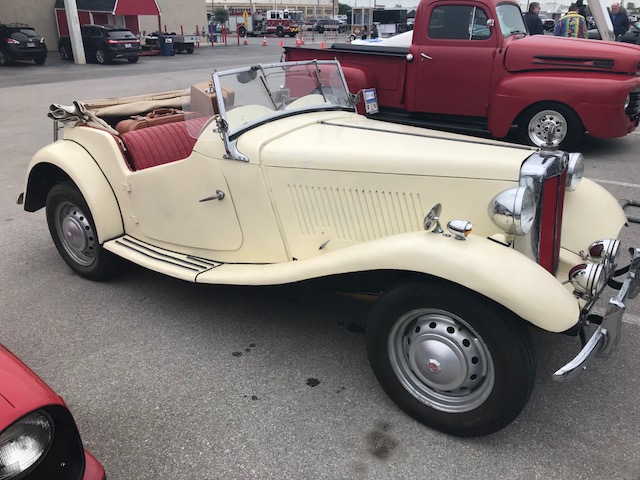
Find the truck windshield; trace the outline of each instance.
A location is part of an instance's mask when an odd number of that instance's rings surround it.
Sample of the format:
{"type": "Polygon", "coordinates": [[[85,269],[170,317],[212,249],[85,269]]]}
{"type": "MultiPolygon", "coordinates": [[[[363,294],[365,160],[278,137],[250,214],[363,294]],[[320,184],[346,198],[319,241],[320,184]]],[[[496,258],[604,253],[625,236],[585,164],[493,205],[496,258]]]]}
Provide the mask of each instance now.
{"type": "Polygon", "coordinates": [[[506,37],[517,34],[526,34],[527,30],[526,29],[521,11],[518,5],[509,3],[507,4],[501,4],[497,6],[497,14],[499,23],[503,37],[506,37]]]}

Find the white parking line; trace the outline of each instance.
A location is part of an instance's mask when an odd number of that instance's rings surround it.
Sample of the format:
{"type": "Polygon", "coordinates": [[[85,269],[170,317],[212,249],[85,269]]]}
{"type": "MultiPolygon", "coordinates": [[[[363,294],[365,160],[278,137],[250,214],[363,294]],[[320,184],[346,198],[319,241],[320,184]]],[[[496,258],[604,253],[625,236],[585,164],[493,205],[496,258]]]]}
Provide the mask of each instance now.
{"type": "Polygon", "coordinates": [[[593,179],[591,178],[589,179],[597,183],[603,184],[607,184],[626,187],[636,188],[640,188],[640,185],[636,184],[615,181],[609,180],[597,179],[593,179]]]}

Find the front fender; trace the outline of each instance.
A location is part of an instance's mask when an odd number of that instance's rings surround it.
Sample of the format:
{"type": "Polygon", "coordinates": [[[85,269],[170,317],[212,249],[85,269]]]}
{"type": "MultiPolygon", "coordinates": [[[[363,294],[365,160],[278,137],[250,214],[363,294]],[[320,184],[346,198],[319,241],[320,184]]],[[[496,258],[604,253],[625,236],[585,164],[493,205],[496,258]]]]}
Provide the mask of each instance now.
{"type": "Polygon", "coordinates": [[[37,152],[29,164],[25,189],[24,207],[26,211],[35,211],[45,206],[47,194],[56,183],[70,179],[76,184],[85,199],[90,210],[96,227],[99,242],[101,243],[124,234],[124,227],[118,203],[110,184],[101,170],[89,153],[76,142],[65,140],[60,140],[43,148],[37,152]]]}
{"type": "Polygon", "coordinates": [[[561,332],[569,329],[577,323],[579,316],[579,306],[575,297],[551,274],[521,253],[482,237],[472,235],[462,242],[451,237],[427,232],[413,232],[383,238],[324,253],[309,259],[278,264],[248,266],[224,264],[197,276],[197,282],[209,283],[252,285],[269,285],[284,284],[334,275],[381,270],[394,270],[421,273],[440,278],[462,285],[500,304],[534,325],[552,332],[561,332]]]}

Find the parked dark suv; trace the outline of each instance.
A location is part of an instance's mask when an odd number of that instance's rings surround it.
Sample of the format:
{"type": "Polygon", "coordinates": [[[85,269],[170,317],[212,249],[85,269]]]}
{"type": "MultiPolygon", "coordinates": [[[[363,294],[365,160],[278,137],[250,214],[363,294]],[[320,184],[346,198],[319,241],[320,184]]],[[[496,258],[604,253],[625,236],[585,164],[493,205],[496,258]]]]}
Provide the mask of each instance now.
{"type": "MultiPolygon", "coordinates": [[[[81,30],[85,53],[87,60],[94,59],[97,63],[104,64],[110,63],[115,59],[127,59],[130,63],[134,63],[138,61],[141,50],[140,40],[132,32],[125,28],[111,25],[82,25],[81,30]]],[[[59,39],[58,48],[61,57],[65,60],[72,60],[73,54],[70,37],[64,36],[59,39]]]]}
{"type": "Polygon", "coordinates": [[[37,64],[41,65],[45,63],[47,56],[47,48],[44,39],[33,28],[26,24],[18,23],[0,24],[0,65],[8,65],[17,60],[33,60],[37,64]]]}

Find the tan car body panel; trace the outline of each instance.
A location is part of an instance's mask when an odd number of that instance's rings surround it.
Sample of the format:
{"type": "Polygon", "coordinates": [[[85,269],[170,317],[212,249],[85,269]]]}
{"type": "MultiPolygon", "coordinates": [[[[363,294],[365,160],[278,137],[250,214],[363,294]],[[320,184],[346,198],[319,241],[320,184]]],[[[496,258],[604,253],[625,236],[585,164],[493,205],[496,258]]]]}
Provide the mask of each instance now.
{"type": "Polygon", "coordinates": [[[623,213],[612,215],[610,195],[592,182],[584,181],[577,192],[567,193],[560,267],[556,278],[523,254],[484,238],[502,232],[488,218],[486,201],[477,202],[518,184],[520,165],[534,150],[502,143],[375,121],[343,112],[322,112],[286,118],[246,131],[238,140],[238,150],[249,158],[248,162],[225,159],[222,138],[210,125],[201,135],[188,159],[136,172],[129,170],[112,135],[101,130],[84,127],[65,129],[65,140],[42,150],[31,163],[46,161],[62,167],[77,182],[91,209],[102,239],[127,234],[104,244],[107,249],[145,267],[188,281],[216,284],[275,285],[340,274],[379,270],[399,270],[425,273],[463,285],[499,303],[531,323],[552,332],[566,331],[578,321],[580,303],[562,283],[569,269],[581,260],[576,253],[598,237],[615,237],[626,220],[623,213]],[[422,219],[430,207],[437,201],[443,202],[443,222],[459,217],[477,224],[466,241],[422,231],[422,219]],[[129,238],[180,262],[194,262],[202,265],[190,271],[169,262],[159,262],[130,247],[129,238]],[[225,193],[223,201],[198,202],[219,190],[225,193]],[[90,172],[95,180],[90,187],[79,182],[90,172]],[[74,141],[86,146],[95,156],[95,162],[74,141]],[[425,136],[431,138],[430,151],[422,151],[425,136]],[[374,154],[362,160],[363,147],[374,154]],[[196,217],[183,212],[200,210],[196,217]],[[114,192],[102,179],[109,178],[114,192]],[[397,134],[403,139],[398,150],[397,134]],[[76,160],[79,155],[87,158],[86,162],[76,160]]]}

